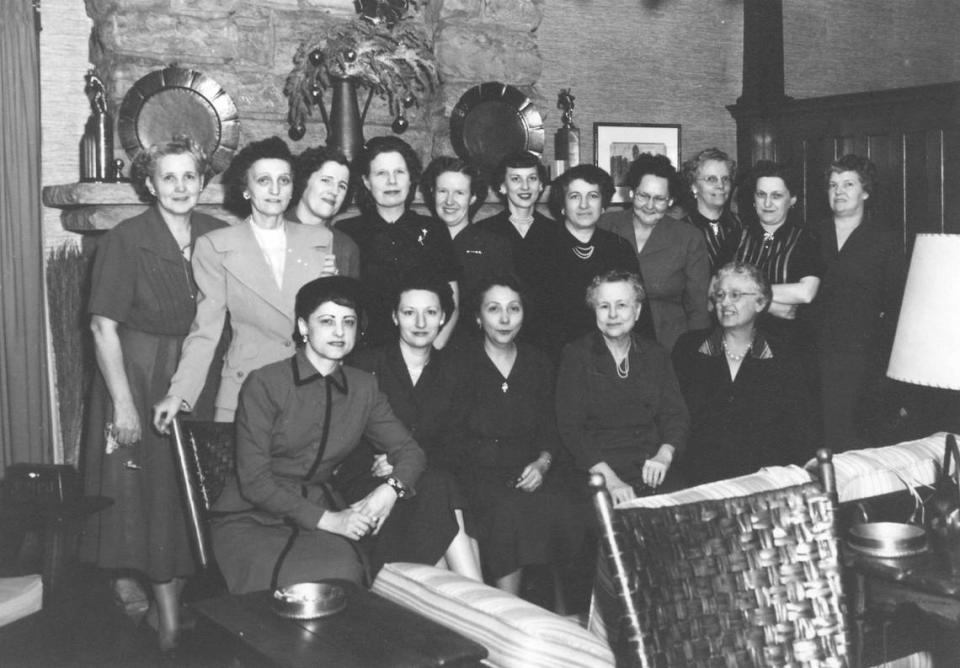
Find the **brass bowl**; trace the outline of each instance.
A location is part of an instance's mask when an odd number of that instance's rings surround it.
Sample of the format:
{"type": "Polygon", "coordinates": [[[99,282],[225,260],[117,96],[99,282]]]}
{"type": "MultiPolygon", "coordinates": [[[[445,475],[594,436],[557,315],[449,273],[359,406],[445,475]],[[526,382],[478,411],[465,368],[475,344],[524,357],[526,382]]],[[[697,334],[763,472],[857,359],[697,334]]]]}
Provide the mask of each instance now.
{"type": "Polygon", "coordinates": [[[913,524],[892,522],[870,522],[854,525],[850,528],[847,543],[853,549],[870,556],[882,558],[898,558],[916,555],[927,551],[928,547],[927,535],[924,529],[913,524]]]}
{"type": "Polygon", "coordinates": [[[300,583],[276,589],[273,593],[272,600],[272,606],[275,613],[286,618],[303,620],[314,619],[334,614],[345,608],[347,601],[346,592],[343,586],[330,582],[318,581],[300,583]]]}

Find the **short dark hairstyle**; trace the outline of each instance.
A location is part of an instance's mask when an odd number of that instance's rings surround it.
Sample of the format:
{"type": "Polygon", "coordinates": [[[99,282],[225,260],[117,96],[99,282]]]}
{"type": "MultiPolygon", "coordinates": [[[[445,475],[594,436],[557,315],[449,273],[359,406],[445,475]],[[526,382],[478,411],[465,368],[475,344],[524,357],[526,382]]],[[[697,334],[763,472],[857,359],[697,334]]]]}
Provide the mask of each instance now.
{"type": "MultiPolygon", "coordinates": [[[[362,299],[363,289],[359,280],[344,276],[325,276],[311,281],[303,285],[297,293],[295,300],[295,311],[296,319],[309,320],[310,316],[323,304],[327,302],[332,302],[341,306],[354,309],[358,318],[358,322],[362,322],[363,314],[362,299]]],[[[302,344],[304,339],[299,335],[299,330],[295,328],[294,339],[302,344]]]]}
{"type": "MultiPolygon", "coordinates": [[[[306,149],[295,158],[294,169],[295,176],[293,197],[291,201],[291,206],[296,206],[301,198],[312,175],[328,162],[334,162],[349,168],[351,163],[339,149],[322,146],[306,149]]],[[[351,187],[347,194],[343,206],[348,206],[353,190],[353,181],[351,178],[351,187]]]]}
{"type": "Polygon", "coordinates": [[[848,171],[856,172],[860,178],[864,191],[869,194],[873,195],[877,186],[878,175],[876,166],[872,161],[867,158],[861,157],[854,154],[847,154],[833,161],[825,172],[825,182],[829,184],[829,179],[832,174],[848,171]]]}
{"type": "Polygon", "coordinates": [[[473,298],[473,302],[469,306],[469,311],[463,311],[471,313],[475,316],[479,316],[485,295],[492,287],[501,286],[509,288],[513,290],[519,295],[521,303],[525,310],[527,302],[526,293],[526,288],[522,280],[515,273],[501,273],[486,275],[479,284],[473,298]]]}
{"type": "Polygon", "coordinates": [[[536,168],[539,177],[542,184],[546,186],[549,178],[547,170],[540,160],[538,156],[527,151],[521,151],[506,155],[498,164],[493,176],[492,188],[502,201],[506,201],[506,195],[500,191],[500,186],[504,184],[508,168],[520,169],[521,168],[536,168]]]}
{"type": "Polygon", "coordinates": [[[431,292],[437,295],[444,318],[444,327],[449,320],[455,309],[452,290],[449,283],[441,278],[435,272],[415,270],[403,275],[394,297],[392,309],[395,313],[399,306],[402,295],[408,291],[419,290],[431,292]]]}
{"type": "Polygon", "coordinates": [[[138,152],[133,162],[132,169],[132,184],[142,200],[151,202],[154,198],[146,187],[146,182],[153,174],[160,160],[165,156],[185,154],[190,155],[194,159],[195,167],[205,184],[209,169],[209,160],[203,148],[189,136],[181,134],[175,134],[169,142],[157,143],[138,152]]]}
{"type": "Polygon", "coordinates": [[[748,184],[751,197],[755,194],[759,178],[780,178],[784,183],[791,196],[796,196],[799,192],[799,179],[795,170],[790,166],[785,164],[767,160],[759,160],[753,167],[750,172],[748,184]]]}
{"type": "Polygon", "coordinates": [[[628,188],[632,191],[636,190],[645,174],[667,179],[669,197],[674,200],[678,199],[681,189],[681,183],[679,175],[667,156],[644,153],[631,163],[625,181],[628,188]]]}
{"type": "MultiPolygon", "coordinates": [[[[400,154],[405,161],[410,178],[410,188],[406,202],[408,209],[414,200],[422,171],[422,162],[413,148],[406,141],[392,135],[371,138],[355,158],[354,165],[355,171],[358,178],[370,176],[371,164],[376,157],[382,154],[394,152],[400,154]]],[[[365,212],[376,210],[376,204],[366,187],[360,187],[358,191],[357,202],[360,209],[365,212]]]]}
{"type": "Polygon", "coordinates": [[[716,285],[722,277],[729,275],[739,275],[744,276],[754,282],[765,301],[764,311],[769,308],[772,301],[772,287],[767,277],[759,268],[752,264],[740,261],[733,261],[723,265],[717,269],[710,281],[708,289],[708,293],[712,295],[716,285]]]}
{"type": "Polygon", "coordinates": [[[432,160],[424,172],[420,184],[420,188],[425,204],[432,215],[436,216],[435,203],[436,180],[444,173],[451,172],[463,174],[470,179],[471,194],[475,199],[474,203],[469,206],[468,216],[471,220],[476,213],[486,200],[488,189],[478,168],[473,164],[459,158],[450,156],[439,156],[432,160]]]}
{"type": "Polygon", "coordinates": [[[599,287],[603,284],[624,282],[630,284],[635,291],[637,304],[642,304],[646,296],[646,293],[641,278],[637,273],[619,269],[613,269],[605,272],[594,277],[586,289],[585,294],[585,303],[591,308],[596,308],[596,293],[599,287]]]}
{"type": "Polygon", "coordinates": [[[285,141],[276,136],[269,138],[249,143],[234,156],[224,173],[222,180],[224,188],[224,208],[241,218],[248,216],[251,212],[251,203],[243,197],[247,184],[247,177],[248,171],[253,164],[262,159],[276,159],[286,161],[293,172],[294,159],[285,141]]]}
{"type": "Polygon", "coordinates": [[[565,200],[570,184],[576,179],[582,180],[589,184],[599,186],[601,197],[602,209],[608,207],[616,191],[613,179],[607,172],[598,166],[587,164],[581,164],[568,169],[551,183],[551,188],[548,200],[548,207],[555,220],[563,221],[563,211],[565,207],[565,200]]]}

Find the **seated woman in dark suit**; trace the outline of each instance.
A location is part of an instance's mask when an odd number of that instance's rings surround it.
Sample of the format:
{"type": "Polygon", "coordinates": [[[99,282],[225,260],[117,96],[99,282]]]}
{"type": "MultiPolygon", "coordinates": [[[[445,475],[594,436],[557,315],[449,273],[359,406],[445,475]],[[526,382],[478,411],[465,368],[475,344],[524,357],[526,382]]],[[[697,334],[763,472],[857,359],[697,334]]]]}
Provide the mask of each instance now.
{"type": "MultiPolygon", "coordinates": [[[[394,505],[411,495],[425,467],[426,456],[392,410],[372,375],[340,364],[354,347],[358,332],[360,283],[348,277],[327,277],[308,282],[297,294],[295,311],[299,336],[303,343],[295,355],[252,372],[242,388],[237,415],[237,476],[229,481],[214,509],[223,513],[212,525],[213,547],[230,592],[241,593],[325,578],[339,578],[361,582],[373,576],[364,566],[369,552],[367,536],[376,536],[391,518],[394,505]],[[390,456],[394,473],[357,501],[348,506],[331,483],[334,469],[359,445],[362,437],[390,456]]],[[[444,552],[425,551],[412,561],[435,564],[444,552]]]]}
{"type": "Polygon", "coordinates": [[[760,317],[772,301],[772,289],[765,275],[752,265],[733,261],[721,267],[712,279],[710,292],[719,324],[710,330],[690,331],[680,337],[673,352],[674,365],[691,417],[691,432],[683,470],[689,482],[702,483],[751,473],[764,466],[801,463],[812,457],[817,446],[815,438],[817,419],[798,356],[785,343],[768,340],[759,324],[760,317]]]}
{"type": "MultiPolygon", "coordinates": [[[[444,565],[465,576],[482,581],[476,542],[468,536],[465,520],[466,501],[451,473],[457,466],[455,450],[458,423],[457,396],[463,375],[447,350],[435,350],[433,344],[454,307],[450,287],[440,279],[429,275],[414,274],[406,277],[398,289],[393,319],[399,330],[399,340],[394,343],[357,352],[347,363],[374,375],[395,413],[414,436],[427,455],[428,467],[418,483],[420,493],[428,486],[444,494],[418,494],[402,507],[405,521],[392,523],[378,541],[377,550],[393,550],[401,555],[406,551],[432,542],[443,553],[444,565]],[[420,503],[426,498],[450,498],[450,505],[420,503]]],[[[393,466],[384,454],[374,455],[373,447],[365,443],[350,458],[337,477],[352,476],[354,481],[344,484],[361,493],[393,473],[393,466]]],[[[348,502],[357,495],[346,492],[348,502]]]]}
{"type": "Polygon", "coordinates": [[[553,368],[545,353],[516,339],[524,321],[524,303],[517,278],[496,276],[480,289],[476,321],[483,333],[483,339],[464,351],[459,362],[466,380],[455,396],[462,419],[458,471],[478,523],[477,535],[484,571],[498,587],[515,594],[520,590],[523,568],[535,565],[559,565],[578,556],[583,547],[588,510],[585,496],[577,494],[556,458],[559,447],[552,407],[554,380],[553,368]]]}
{"type": "Polygon", "coordinates": [[[625,501],[652,490],[669,491],[680,486],[672,465],[685,448],[688,430],[688,416],[667,351],[658,344],[637,335],[633,330],[641,314],[644,291],[637,274],[614,270],[595,277],[586,292],[587,303],[594,308],[597,329],[565,347],[557,379],[556,416],[561,438],[582,471],[602,474],[615,503],[625,501]]]}

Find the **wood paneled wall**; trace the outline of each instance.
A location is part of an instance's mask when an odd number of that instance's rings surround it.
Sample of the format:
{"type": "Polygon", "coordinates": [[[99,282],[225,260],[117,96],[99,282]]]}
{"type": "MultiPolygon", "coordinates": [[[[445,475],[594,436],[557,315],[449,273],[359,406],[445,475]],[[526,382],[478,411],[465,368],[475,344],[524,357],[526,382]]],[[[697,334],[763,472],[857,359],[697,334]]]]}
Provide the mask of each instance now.
{"type": "Polygon", "coordinates": [[[872,213],[903,236],[905,251],[910,249],[914,234],[922,232],[960,233],[960,82],[919,87],[788,101],[779,106],[763,108],[735,105],[729,108],[738,123],[738,153],[744,166],[763,158],[790,163],[802,173],[803,185],[797,201],[804,219],[811,223],[830,215],[825,193],[824,171],[832,160],[847,153],[866,154],[878,167],[880,183],[871,203],[872,213]]]}

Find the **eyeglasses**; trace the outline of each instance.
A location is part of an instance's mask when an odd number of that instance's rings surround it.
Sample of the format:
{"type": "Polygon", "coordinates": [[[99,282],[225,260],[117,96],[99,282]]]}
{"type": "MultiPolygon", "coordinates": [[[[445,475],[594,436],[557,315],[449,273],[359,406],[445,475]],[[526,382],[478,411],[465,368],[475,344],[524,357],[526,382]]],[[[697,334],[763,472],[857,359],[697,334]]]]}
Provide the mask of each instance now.
{"type": "Polygon", "coordinates": [[[667,207],[670,201],[669,197],[657,196],[653,196],[646,193],[636,192],[634,196],[634,200],[644,203],[652,202],[656,208],[663,208],[667,207]]]}
{"type": "Polygon", "coordinates": [[[710,175],[708,176],[698,177],[697,181],[698,180],[706,183],[710,185],[715,186],[722,184],[725,185],[729,185],[731,182],[731,178],[728,176],[719,177],[715,175],[710,175]]]}
{"type": "Polygon", "coordinates": [[[757,295],[760,293],[754,292],[742,292],[738,290],[725,291],[721,290],[717,290],[710,295],[711,299],[715,302],[723,302],[726,297],[729,297],[732,302],[739,302],[744,296],[753,295],[757,295]]]}

